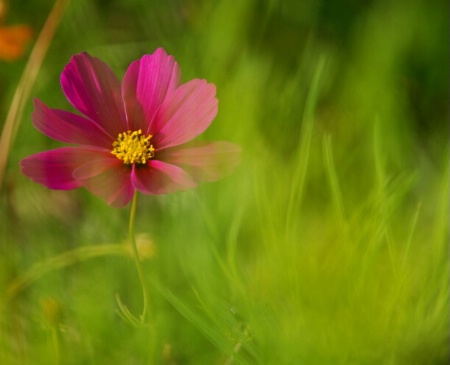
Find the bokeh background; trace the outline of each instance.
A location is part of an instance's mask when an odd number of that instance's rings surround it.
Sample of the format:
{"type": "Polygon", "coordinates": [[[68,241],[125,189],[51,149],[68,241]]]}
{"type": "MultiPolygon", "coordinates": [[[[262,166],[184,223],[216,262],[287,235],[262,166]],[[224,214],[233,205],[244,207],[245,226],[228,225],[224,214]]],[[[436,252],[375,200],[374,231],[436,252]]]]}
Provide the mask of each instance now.
{"type": "Polygon", "coordinates": [[[17,364],[445,364],[449,363],[448,106],[448,1],[332,0],[89,0],[63,1],[55,29],[44,36],[48,49],[36,42],[55,3],[48,0],[10,0],[0,19],[0,29],[22,23],[34,30],[21,58],[0,61],[0,120],[3,142],[0,152],[7,162],[0,174],[0,364],[17,364]],[[32,100],[35,96],[52,108],[73,110],[60,89],[59,75],[73,54],[85,51],[107,62],[121,79],[130,62],[161,46],[180,63],[184,81],[202,77],[218,86],[219,114],[202,139],[234,141],[243,147],[242,163],[231,177],[190,191],[163,196],[140,196],[135,230],[147,255],[143,264],[150,293],[156,336],[150,335],[147,328],[133,328],[118,315],[117,293],[134,314],[139,312],[142,304],[141,291],[132,259],[109,248],[126,242],[129,208],[113,209],[83,189],[65,192],[48,190],[21,175],[18,161],[31,154],[61,145],[37,132],[31,124],[32,100]],[[43,52],[42,64],[29,56],[36,47],[43,52]],[[6,133],[8,119],[13,132],[6,133]]]}

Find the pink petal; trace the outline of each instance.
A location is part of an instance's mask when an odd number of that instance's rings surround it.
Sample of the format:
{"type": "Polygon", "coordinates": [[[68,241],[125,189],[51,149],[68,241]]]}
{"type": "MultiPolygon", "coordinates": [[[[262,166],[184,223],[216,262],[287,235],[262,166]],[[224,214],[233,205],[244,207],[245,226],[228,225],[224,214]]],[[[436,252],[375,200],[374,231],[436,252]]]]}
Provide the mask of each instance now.
{"type": "Polygon", "coordinates": [[[43,152],[27,157],[21,161],[22,173],[34,181],[43,185],[51,189],[62,190],[68,190],[78,188],[82,184],[72,175],[75,170],[87,162],[100,159],[105,158],[105,153],[100,150],[89,149],[78,147],[66,147],[43,152]]]}
{"type": "Polygon", "coordinates": [[[130,65],[123,79],[122,91],[126,109],[129,130],[139,130],[146,131],[156,112],[166,97],[178,86],[180,77],[180,71],[178,65],[172,56],[168,56],[164,50],[159,48],[151,55],[145,55],[141,59],[134,62],[130,65]]]}
{"type": "Polygon", "coordinates": [[[153,142],[157,149],[161,149],[186,143],[205,131],[217,114],[218,105],[218,101],[215,96],[216,92],[216,88],[213,84],[209,84],[204,80],[194,79],[180,86],[175,92],[168,96],[156,114],[155,119],[148,132],[154,136],[153,142]]]}
{"type": "Polygon", "coordinates": [[[71,103],[76,108],[90,119],[98,124],[113,137],[115,137],[127,130],[126,120],[121,91],[121,86],[119,81],[107,64],[97,58],[93,57],[86,53],[73,56],[70,62],[64,69],[61,76],[61,86],[66,96],[71,103]]]}
{"type": "Polygon", "coordinates": [[[101,147],[110,149],[114,139],[97,124],[87,119],[72,113],[60,110],[48,108],[44,103],[35,98],[34,103],[35,110],[32,114],[32,120],[35,127],[44,134],[51,138],[63,142],[101,147]]]}
{"type": "Polygon", "coordinates": [[[179,165],[188,171],[191,176],[197,181],[214,181],[230,174],[240,162],[241,158],[241,148],[237,145],[233,143],[222,141],[216,142],[198,142],[190,146],[181,146],[165,150],[158,154],[158,158],[170,164],[179,165]]]}
{"type": "Polygon", "coordinates": [[[94,159],[88,161],[83,164],[77,168],[73,172],[73,177],[80,181],[86,180],[99,175],[103,173],[108,170],[114,169],[122,166],[123,162],[111,154],[105,154],[102,158],[94,159]]]}
{"type": "Polygon", "coordinates": [[[130,173],[131,175],[131,167],[124,164],[119,160],[115,158],[105,161],[105,166],[100,166],[95,162],[90,163],[82,166],[75,171],[74,174],[80,181],[85,188],[95,195],[106,201],[109,205],[120,208],[126,205],[132,199],[134,192],[134,188],[131,182],[130,173]]]}
{"type": "Polygon", "coordinates": [[[145,166],[133,166],[132,181],[135,188],[140,191],[146,194],[161,194],[170,193],[179,190],[184,190],[195,187],[197,185],[193,179],[184,170],[177,166],[169,164],[156,160],[152,160],[145,166]]]}

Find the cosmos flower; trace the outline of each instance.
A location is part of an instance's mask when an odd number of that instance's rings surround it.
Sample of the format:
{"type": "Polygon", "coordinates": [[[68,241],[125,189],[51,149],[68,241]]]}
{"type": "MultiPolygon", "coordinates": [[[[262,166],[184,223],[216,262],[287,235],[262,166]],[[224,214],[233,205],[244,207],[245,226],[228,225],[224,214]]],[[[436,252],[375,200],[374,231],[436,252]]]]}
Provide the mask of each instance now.
{"type": "Polygon", "coordinates": [[[14,25],[16,26],[0,27],[0,60],[10,61],[14,61],[22,57],[26,49],[27,45],[31,39],[32,35],[32,31],[30,27],[23,25],[14,25]]]}
{"type": "MultiPolygon", "coordinates": [[[[14,61],[22,57],[25,52],[26,48],[32,37],[32,30],[29,26],[25,25],[15,25],[11,26],[0,26],[0,60],[9,61],[14,61]]],[[[6,13],[6,5],[4,1],[0,0],[0,24],[3,22],[3,18],[6,13]]]]}
{"type": "Polygon", "coordinates": [[[107,64],[86,53],[75,55],[64,69],[61,76],[62,90],[69,101],[82,115],[47,107],[42,101],[35,99],[32,120],[35,127],[48,137],[73,145],[35,154],[20,161],[23,174],[35,181],[51,189],[67,190],[83,187],[113,206],[122,207],[131,200],[136,190],[145,194],[162,194],[196,187],[200,181],[214,181],[231,172],[239,162],[240,147],[232,143],[223,141],[211,142],[191,141],[207,129],[217,113],[218,105],[215,86],[205,80],[197,79],[181,84],[179,66],[172,56],[168,56],[164,50],[160,48],[150,55],[146,55],[129,65],[121,84],[107,64]]]}

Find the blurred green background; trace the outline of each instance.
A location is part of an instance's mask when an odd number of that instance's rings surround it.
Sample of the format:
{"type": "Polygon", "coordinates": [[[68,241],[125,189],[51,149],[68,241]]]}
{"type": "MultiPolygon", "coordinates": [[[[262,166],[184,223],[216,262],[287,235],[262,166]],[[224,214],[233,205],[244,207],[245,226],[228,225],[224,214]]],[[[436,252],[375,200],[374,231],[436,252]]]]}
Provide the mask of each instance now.
{"type": "MultiPolygon", "coordinates": [[[[15,121],[19,131],[12,144],[0,192],[0,364],[445,364],[449,363],[448,140],[448,1],[342,0],[216,0],[79,0],[69,1],[20,118],[15,121]],[[48,190],[21,175],[18,161],[31,154],[61,145],[34,130],[30,117],[34,96],[53,108],[73,110],[60,89],[59,76],[73,54],[86,51],[110,64],[120,79],[130,63],[161,46],[180,63],[184,81],[202,77],[217,85],[220,113],[201,139],[234,141],[243,147],[243,162],[232,176],[189,192],[140,197],[136,228],[155,253],[143,263],[150,290],[156,337],[151,337],[147,329],[131,327],[117,315],[116,293],[135,314],[141,309],[141,291],[132,259],[108,253],[108,245],[126,241],[129,209],[113,209],[83,189],[66,192],[48,190]],[[106,248],[100,257],[74,256],[64,262],[64,253],[94,245],[106,248]],[[24,277],[28,285],[10,296],[11,288],[24,277]]],[[[32,26],[37,37],[54,3],[46,0],[11,0],[2,26],[21,23],[32,26]]],[[[0,62],[0,126],[3,126],[30,52],[17,62],[0,62]]]]}

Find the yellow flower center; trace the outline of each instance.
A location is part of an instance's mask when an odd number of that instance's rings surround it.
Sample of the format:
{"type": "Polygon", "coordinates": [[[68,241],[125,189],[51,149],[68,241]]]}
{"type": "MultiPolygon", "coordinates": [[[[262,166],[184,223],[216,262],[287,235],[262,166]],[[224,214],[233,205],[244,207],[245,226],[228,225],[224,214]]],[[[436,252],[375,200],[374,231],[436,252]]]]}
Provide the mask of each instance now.
{"type": "Polygon", "coordinates": [[[153,146],[150,142],[152,135],[144,136],[141,129],[137,131],[129,131],[122,133],[120,133],[116,141],[112,143],[113,148],[111,152],[114,155],[125,164],[144,164],[154,156],[154,152],[155,150],[153,146]]]}

